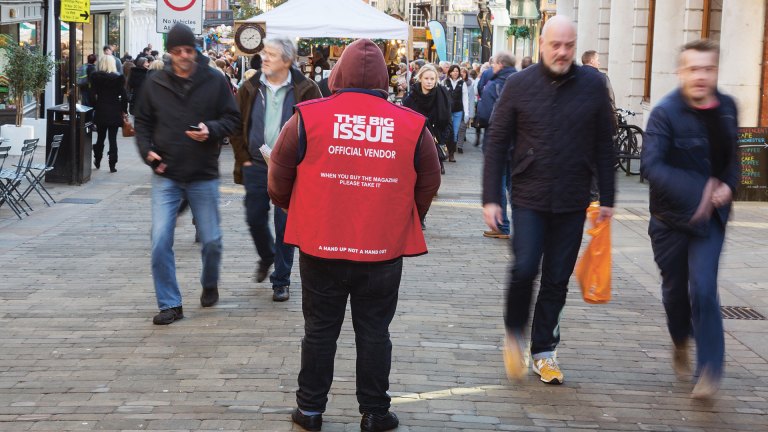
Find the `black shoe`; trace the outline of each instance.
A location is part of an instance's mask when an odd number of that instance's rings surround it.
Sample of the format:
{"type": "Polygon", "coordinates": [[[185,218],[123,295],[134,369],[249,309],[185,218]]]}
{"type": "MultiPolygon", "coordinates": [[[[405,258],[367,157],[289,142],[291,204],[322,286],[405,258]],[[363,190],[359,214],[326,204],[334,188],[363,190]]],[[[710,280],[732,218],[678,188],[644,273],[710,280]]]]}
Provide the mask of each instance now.
{"type": "Polygon", "coordinates": [[[281,286],[279,287],[273,287],[273,301],[278,302],[283,302],[289,300],[290,296],[289,291],[289,286],[281,286]]]}
{"type": "Polygon", "coordinates": [[[97,158],[99,159],[94,159],[94,165],[96,169],[98,169],[100,168],[101,158],[97,158]]]}
{"type": "Polygon", "coordinates": [[[442,175],[446,174],[445,173],[445,169],[443,165],[441,163],[441,170],[440,168],[441,174],[442,175]]]}
{"type": "Polygon", "coordinates": [[[181,306],[162,310],[153,318],[153,323],[156,325],[167,325],[172,323],[183,318],[183,311],[181,306]]]}
{"type": "Polygon", "coordinates": [[[292,413],[291,416],[292,421],[303,428],[308,431],[320,431],[322,426],[322,414],[312,415],[306,415],[301,412],[297,407],[292,413]]]}
{"type": "Polygon", "coordinates": [[[372,414],[369,413],[363,414],[360,426],[361,430],[365,432],[373,432],[386,431],[397,428],[399,425],[399,421],[396,415],[391,411],[384,415],[372,414]]]}
{"type": "Polygon", "coordinates": [[[458,148],[457,149],[457,150],[459,154],[463,154],[463,149],[464,148],[460,147],[458,148]]]}
{"type": "Polygon", "coordinates": [[[272,263],[266,264],[261,261],[259,261],[257,269],[255,275],[255,279],[257,283],[263,282],[268,276],[269,270],[272,265],[272,263]]]}
{"type": "Polygon", "coordinates": [[[115,164],[110,164],[110,172],[113,173],[117,172],[117,170],[115,166],[115,164]]]}
{"type": "Polygon", "coordinates": [[[219,299],[219,295],[217,287],[210,288],[204,288],[201,295],[200,300],[202,307],[209,307],[215,305],[219,299]]]}

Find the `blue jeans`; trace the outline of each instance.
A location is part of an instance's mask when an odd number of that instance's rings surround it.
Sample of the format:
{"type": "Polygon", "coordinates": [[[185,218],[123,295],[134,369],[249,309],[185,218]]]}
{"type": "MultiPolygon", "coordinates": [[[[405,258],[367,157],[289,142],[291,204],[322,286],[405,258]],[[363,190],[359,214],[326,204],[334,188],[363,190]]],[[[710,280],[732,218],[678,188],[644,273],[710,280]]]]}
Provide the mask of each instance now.
{"type": "Polygon", "coordinates": [[[284,244],[283,239],[288,215],[281,208],[275,208],[273,218],[275,230],[275,237],[273,237],[269,224],[270,200],[267,189],[267,169],[266,165],[256,163],[242,168],[243,182],[246,192],[245,202],[246,218],[252,238],[261,262],[268,265],[274,263],[274,270],[270,276],[270,281],[274,288],[290,285],[290,277],[294,256],[295,247],[284,244]]]}
{"type": "Polygon", "coordinates": [[[499,231],[505,234],[510,234],[510,223],[507,210],[508,205],[509,183],[508,184],[509,177],[508,175],[509,171],[508,164],[504,175],[502,178],[502,194],[501,201],[500,205],[502,210],[502,223],[498,225],[499,231]]]}
{"type": "Polygon", "coordinates": [[[388,394],[392,352],[392,346],[388,328],[395,314],[402,271],[402,258],[380,263],[364,263],[339,260],[323,260],[300,252],[300,271],[302,283],[302,307],[305,324],[305,333],[301,347],[301,369],[298,377],[297,404],[302,411],[324,412],[328,400],[327,396],[333,380],[334,362],[338,339],[344,320],[347,301],[349,297],[356,347],[356,393],[360,412],[383,415],[390,409],[390,398],[388,394]]]}
{"type": "Polygon", "coordinates": [[[541,263],[541,279],[539,292],[535,307],[531,333],[531,352],[535,358],[548,357],[552,356],[560,340],[559,325],[560,316],[565,304],[568,289],[567,285],[574,268],[581,243],[586,212],[555,213],[539,211],[513,206],[512,213],[513,232],[512,245],[514,255],[506,302],[505,326],[511,332],[522,334],[528,322],[533,289],[533,283],[539,272],[539,267],[541,263]]]}
{"type": "Polygon", "coordinates": [[[452,115],[453,138],[453,143],[458,143],[458,139],[460,126],[464,116],[463,110],[458,112],[453,112],[452,115]]]}
{"type": "Polygon", "coordinates": [[[680,346],[686,343],[691,334],[695,337],[697,354],[697,375],[705,368],[718,379],[722,374],[724,362],[724,332],[717,286],[719,260],[726,228],[715,213],[709,221],[709,234],[703,238],[674,229],[655,217],[651,217],[648,230],[651,240],[655,260],[660,269],[662,278],[662,300],[666,311],[668,330],[675,345],[680,346]]]}
{"type": "Polygon", "coordinates": [[[178,182],[159,175],[152,175],[152,227],[151,236],[152,244],[151,259],[153,279],[159,310],[182,306],[182,297],[176,277],[175,260],[173,248],[175,225],[180,204],[183,199],[188,200],[200,239],[202,256],[202,269],[200,281],[203,288],[217,287],[220,271],[222,251],[222,236],[220,228],[219,201],[219,179],[188,182],[178,182]]]}

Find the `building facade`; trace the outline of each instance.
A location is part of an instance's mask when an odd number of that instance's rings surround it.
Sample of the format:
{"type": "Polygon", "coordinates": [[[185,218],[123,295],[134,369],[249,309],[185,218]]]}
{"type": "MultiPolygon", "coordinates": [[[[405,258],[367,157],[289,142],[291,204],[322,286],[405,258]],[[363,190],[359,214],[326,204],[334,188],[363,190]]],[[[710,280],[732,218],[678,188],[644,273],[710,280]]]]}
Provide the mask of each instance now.
{"type": "Polygon", "coordinates": [[[633,121],[638,124],[644,124],[650,111],[657,102],[678,85],[676,72],[678,49],[686,43],[704,37],[719,41],[722,48],[720,60],[719,89],[735,97],[739,110],[739,125],[745,127],[768,126],[768,99],[765,95],[765,78],[768,74],[767,57],[764,45],[768,5],[767,0],[628,0],[619,2],[606,0],[557,0],[557,13],[573,17],[578,26],[577,55],[591,48],[599,53],[602,67],[611,79],[618,106],[643,113],[643,118],[633,121]]]}

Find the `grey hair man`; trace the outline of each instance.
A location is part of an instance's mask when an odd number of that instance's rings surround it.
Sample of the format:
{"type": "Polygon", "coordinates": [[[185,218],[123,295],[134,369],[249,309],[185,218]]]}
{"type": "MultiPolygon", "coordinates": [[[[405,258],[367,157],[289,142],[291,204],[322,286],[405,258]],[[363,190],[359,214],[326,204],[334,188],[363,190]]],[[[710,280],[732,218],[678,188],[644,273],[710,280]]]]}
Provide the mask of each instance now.
{"type": "Polygon", "coordinates": [[[568,289],[568,282],[574,267],[582,239],[585,211],[589,204],[592,173],[596,169],[601,202],[598,221],[610,219],[613,214],[615,175],[613,167],[613,129],[607,91],[603,79],[593,72],[574,64],[576,29],[570,18],[558,15],[546,21],[540,38],[541,62],[508,77],[493,111],[484,146],[483,200],[485,222],[493,230],[497,230],[502,218],[502,178],[509,168],[511,186],[513,251],[515,259],[512,265],[506,300],[504,361],[508,378],[519,379],[525,372],[524,334],[528,325],[534,282],[541,266],[540,287],[533,318],[530,353],[533,358],[533,370],[545,383],[560,384],[565,379],[556,360],[556,349],[560,339],[559,324],[568,289]],[[553,175],[552,167],[556,167],[564,175],[553,175]]]}
{"type": "Polygon", "coordinates": [[[254,275],[256,283],[262,283],[269,275],[273,290],[272,301],[286,301],[290,298],[289,287],[295,247],[284,244],[283,238],[287,216],[284,210],[275,207],[273,216],[275,231],[274,238],[269,226],[270,199],[267,190],[267,162],[262,151],[269,151],[276,141],[283,125],[293,115],[295,104],[321,97],[320,90],[314,82],[306,78],[294,64],[296,57],[296,49],[292,41],[285,39],[266,40],[262,56],[261,70],[244,82],[237,94],[242,120],[239,130],[230,139],[235,154],[234,179],[236,183],[244,185],[246,194],[245,201],[246,220],[259,258],[254,275]],[[270,276],[269,271],[274,263],[274,270],[270,276]]]}

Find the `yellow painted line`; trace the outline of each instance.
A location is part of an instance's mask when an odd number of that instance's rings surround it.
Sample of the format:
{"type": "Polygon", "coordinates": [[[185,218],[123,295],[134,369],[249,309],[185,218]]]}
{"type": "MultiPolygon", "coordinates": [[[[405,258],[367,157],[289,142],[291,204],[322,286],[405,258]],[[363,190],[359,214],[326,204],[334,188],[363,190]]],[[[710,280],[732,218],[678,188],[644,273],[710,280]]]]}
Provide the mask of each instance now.
{"type": "Polygon", "coordinates": [[[738,227],[749,228],[768,229],[768,223],[760,222],[747,222],[737,221],[733,221],[728,223],[728,226],[734,226],[738,227]]]}
{"type": "Polygon", "coordinates": [[[245,195],[245,191],[243,187],[241,186],[234,187],[224,186],[220,186],[219,191],[223,194],[234,194],[245,195]]]}
{"type": "Polygon", "coordinates": [[[400,404],[411,403],[420,400],[428,400],[452,397],[453,396],[458,396],[484,393],[488,390],[492,390],[505,389],[506,387],[498,385],[487,385],[485,386],[472,387],[466,388],[467,387],[452,388],[428,392],[403,394],[392,398],[391,400],[391,404],[400,404]]]}
{"type": "Polygon", "coordinates": [[[647,216],[640,216],[632,214],[616,214],[612,217],[617,220],[634,221],[649,221],[649,217],[647,216]]]}
{"type": "Polygon", "coordinates": [[[438,200],[432,201],[432,206],[449,207],[461,208],[474,209],[482,209],[482,205],[478,204],[463,203],[453,202],[442,202],[438,200]]]}

